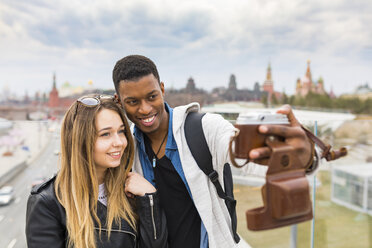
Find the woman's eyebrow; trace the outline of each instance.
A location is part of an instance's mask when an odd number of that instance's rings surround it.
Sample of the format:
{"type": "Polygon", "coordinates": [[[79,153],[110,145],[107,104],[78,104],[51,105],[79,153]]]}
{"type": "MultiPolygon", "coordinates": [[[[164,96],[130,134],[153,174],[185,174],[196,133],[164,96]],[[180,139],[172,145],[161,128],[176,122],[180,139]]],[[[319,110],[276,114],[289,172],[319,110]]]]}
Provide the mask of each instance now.
{"type": "Polygon", "coordinates": [[[113,128],[111,127],[106,127],[101,129],[97,132],[100,132],[105,130],[109,130],[113,128]]]}

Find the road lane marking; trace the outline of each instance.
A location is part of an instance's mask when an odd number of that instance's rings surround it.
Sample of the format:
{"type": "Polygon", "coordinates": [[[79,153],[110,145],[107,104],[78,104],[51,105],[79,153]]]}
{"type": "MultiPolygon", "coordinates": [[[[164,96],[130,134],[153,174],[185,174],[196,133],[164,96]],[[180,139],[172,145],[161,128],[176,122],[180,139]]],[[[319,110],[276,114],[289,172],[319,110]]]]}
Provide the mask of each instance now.
{"type": "Polygon", "coordinates": [[[4,218],[4,216],[2,215],[0,215],[0,223],[4,218]]]}
{"type": "Polygon", "coordinates": [[[13,248],[17,241],[17,239],[13,239],[8,245],[7,248],[13,248]]]}

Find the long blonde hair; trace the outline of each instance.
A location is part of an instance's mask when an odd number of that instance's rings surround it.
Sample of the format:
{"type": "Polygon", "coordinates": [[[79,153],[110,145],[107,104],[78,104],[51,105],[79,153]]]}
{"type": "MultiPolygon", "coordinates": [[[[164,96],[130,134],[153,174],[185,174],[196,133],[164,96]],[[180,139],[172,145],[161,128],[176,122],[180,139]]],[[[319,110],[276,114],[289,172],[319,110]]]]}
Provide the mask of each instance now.
{"type": "Polygon", "coordinates": [[[97,216],[98,184],[93,157],[94,146],[97,136],[95,121],[98,112],[103,109],[109,109],[118,113],[123,121],[125,127],[127,144],[119,166],[114,168],[108,168],[106,172],[104,181],[107,198],[107,217],[106,224],[108,231],[108,237],[109,237],[114,220],[119,226],[121,217],[128,222],[130,226],[136,229],[136,216],[129,203],[124,191],[124,182],[132,166],[134,150],[133,140],[127,120],[121,108],[111,99],[100,99],[100,104],[94,107],[86,106],[76,101],[69,109],[65,115],[62,125],[61,134],[61,168],[57,176],[55,184],[55,191],[58,200],[66,210],[66,223],[68,235],[68,247],[77,247],[75,248],[87,247],[96,248],[96,240],[94,228],[94,220],[99,224],[99,234],[101,234],[101,223],[97,216]]]}

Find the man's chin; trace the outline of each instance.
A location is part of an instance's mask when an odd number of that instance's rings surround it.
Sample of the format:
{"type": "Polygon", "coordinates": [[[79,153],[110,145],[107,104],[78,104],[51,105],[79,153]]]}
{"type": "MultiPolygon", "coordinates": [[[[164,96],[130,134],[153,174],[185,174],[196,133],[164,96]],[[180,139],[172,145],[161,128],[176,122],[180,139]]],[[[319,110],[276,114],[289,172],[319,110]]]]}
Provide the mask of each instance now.
{"type": "Polygon", "coordinates": [[[155,123],[150,126],[143,125],[142,123],[136,123],[136,127],[140,129],[143,133],[149,134],[155,132],[157,130],[157,126],[156,123],[155,123]]]}

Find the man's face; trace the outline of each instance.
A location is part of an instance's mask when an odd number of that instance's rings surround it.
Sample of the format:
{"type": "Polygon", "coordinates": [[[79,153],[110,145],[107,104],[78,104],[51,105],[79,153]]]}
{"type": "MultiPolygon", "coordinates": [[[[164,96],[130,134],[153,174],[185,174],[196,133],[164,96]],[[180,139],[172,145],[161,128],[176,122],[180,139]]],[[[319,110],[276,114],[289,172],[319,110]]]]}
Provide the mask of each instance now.
{"type": "Polygon", "coordinates": [[[167,125],[167,114],[165,110],[163,97],[164,91],[164,84],[162,83],[159,85],[158,81],[153,74],[150,74],[141,78],[137,81],[121,81],[119,87],[119,93],[121,101],[126,111],[128,117],[143,133],[153,133],[157,131],[161,125],[167,125]]]}

